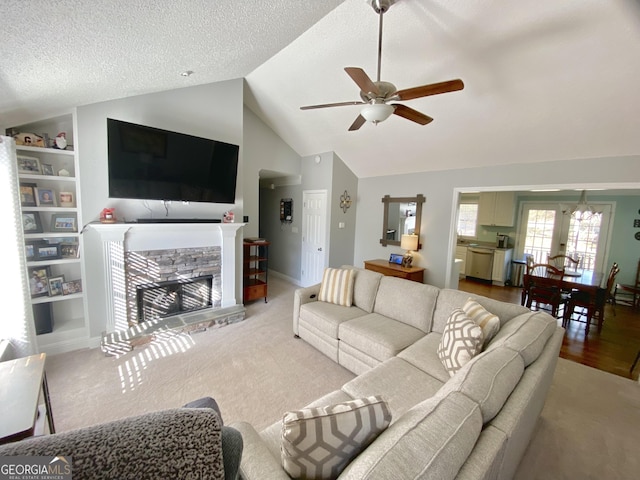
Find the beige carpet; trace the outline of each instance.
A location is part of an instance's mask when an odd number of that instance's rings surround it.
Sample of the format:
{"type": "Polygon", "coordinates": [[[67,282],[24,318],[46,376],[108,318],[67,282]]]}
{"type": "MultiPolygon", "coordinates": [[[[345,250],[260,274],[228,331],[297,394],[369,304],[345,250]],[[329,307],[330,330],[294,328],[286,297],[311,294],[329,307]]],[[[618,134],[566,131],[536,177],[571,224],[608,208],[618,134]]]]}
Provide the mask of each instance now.
{"type": "MultiPolygon", "coordinates": [[[[220,405],[225,422],[244,420],[261,429],[279,419],[286,410],[302,407],[314,399],[339,387],[354,376],[302,341],[293,339],[291,325],[294,286],[272,276],[270,280],[268,304],[258,300],[248,305],[246,321],[193,335],[169,335],[144,348],[137,349],[121,358],[105,357],[97,348],[47,357],[47,371],[56,428],[62,431],[150,411],[178,406],[203,396],[213,396],[220,405]]],[[[632,479],[640,472],[640,385],[636,382],[560,359],[554,382],[534,438],[517,474],[516,479],[632,479]]]]}

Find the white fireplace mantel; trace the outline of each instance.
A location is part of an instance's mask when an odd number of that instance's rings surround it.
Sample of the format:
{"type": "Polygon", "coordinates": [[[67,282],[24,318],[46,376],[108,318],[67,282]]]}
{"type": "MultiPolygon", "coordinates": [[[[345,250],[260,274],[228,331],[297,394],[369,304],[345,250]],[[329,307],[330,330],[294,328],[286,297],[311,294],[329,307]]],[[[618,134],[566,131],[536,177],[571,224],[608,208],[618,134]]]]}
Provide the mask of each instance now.
{"type": "Polygon", "coordinates": [[[98,233],[101,240],[103,264],[105,275],[105,287],[107,298],[106,332],[112,332],[121,327],[126,314],[126,299],[121,297],[114,285],[124,284],[124,252],[130,251],[155,250],[217,246],[221,247],[222,293],[221,304],[222,308],[238,305],[236,297],[236,248],[237,232],[246,224],[240,223],[117,223],[111,224],[91,223],[86,227],[98,233]]]}

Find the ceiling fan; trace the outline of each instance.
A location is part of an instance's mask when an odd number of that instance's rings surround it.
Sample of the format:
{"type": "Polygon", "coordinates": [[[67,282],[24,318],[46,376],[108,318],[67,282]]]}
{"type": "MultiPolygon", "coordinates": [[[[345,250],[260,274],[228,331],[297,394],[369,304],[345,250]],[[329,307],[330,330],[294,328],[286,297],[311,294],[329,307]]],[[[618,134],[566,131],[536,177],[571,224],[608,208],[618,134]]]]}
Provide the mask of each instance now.
{"type": "Polygon", "coordinates": [[[380,80],[382,46],[382,37],[383,15],[396,0],[366,0],[379,15],[378,55],[377,62],[377,81],[373,82],[363,69],[358,67],[346,67],[345,71],[361,89],[360,96],[363,101],[352,101],[314,105],[299,107],[303,110],[352,105],[366,105],[350,127],[349,131],[358,130],[367,120],[375,124],[386,120],[392,113],[422,125],[426,125],[434,119],[403,104],[389,102],[408,100],[460,90],[464,88],[463,80],[457,79],[400,90],[391,83],[380,80]]]}

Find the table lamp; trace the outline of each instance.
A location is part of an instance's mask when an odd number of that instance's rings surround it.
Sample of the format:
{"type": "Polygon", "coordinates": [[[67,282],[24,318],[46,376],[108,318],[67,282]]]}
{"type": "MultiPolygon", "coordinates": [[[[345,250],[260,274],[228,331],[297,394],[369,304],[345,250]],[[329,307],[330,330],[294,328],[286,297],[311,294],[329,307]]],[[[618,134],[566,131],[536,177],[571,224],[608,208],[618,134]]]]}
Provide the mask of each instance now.
{"type": "Polygon", "coordinates": [[[407,250],[403,258],[402,267],[410,267],[412,263],[412,252],[418,249],[419,241],[418,243],[419,238],[418,235],[404,234],[401,237],[401,248],[407,250]]]}

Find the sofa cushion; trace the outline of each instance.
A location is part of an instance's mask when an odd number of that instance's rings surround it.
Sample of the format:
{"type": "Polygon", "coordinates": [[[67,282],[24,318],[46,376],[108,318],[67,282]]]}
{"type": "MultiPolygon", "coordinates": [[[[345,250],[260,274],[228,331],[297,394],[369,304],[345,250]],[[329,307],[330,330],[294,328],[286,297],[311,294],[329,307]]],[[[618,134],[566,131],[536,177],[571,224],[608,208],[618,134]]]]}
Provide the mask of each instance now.
{"type": "Polygon", "coordinates": [[[300,317],[299,322],[304,322],[309,324],[329,336],[336,339],[338,338],[338,328],[340,323],[368,314],[363,310],[355,306],[345,307],[330,303],[322,302],[318,301],[309,303],[302,306],[300,310],[300,317]]]}
{"type": "Polygon", "coordinates": [[[442,335],[439,333],[431,332],[398,354],[398,357],[403,359],[433,377],[444,383],[450,379],[450,375],[442,363],[437,353],[438,348],[442,335]]]}
{"type": "Polygon", "coordinates": [[[354,281],[353,304],[354,304],[368,313],[372,313],[380,281],[383,277],[383,275],[379,273],[351,266],[344,265],[340,268],[348,268],[354,271],[354,281]]]}
{"type": "Polygon", "coordinates": [[[385,398],[394,419],[398,419],[408,410],[425,399],[432,397],[442,388],[443,382],[430,376],[414,366],[399,358],[393,357],[344,384],[341,389],[354,398],[378,394],[385,398]]]}
{"type": "Polygon", "coordinates": [[[499,332],[489,344],[487,350],[501,346],[507,347],[519,352],[523,359],[526,367],[536,360],[542,351],[549,338],[553,335],[557,327],[556,319],[544,312],[533,312],[529,311],[512,319],[502,326],[499,332]]]}
{"type": "Polygon", "coordinates": [[[431,330],[432,316],[440,289],[433,286],[389,276],[385,276],[381,279],[375,301],[374,312],[415,327],[427,333],[431,330]]]}
{"type": "Polygon", "coordinates": [[[499,317],[502,326],[509,320],[523,313],[529,312],[530,310],[520,305],[503,302],[476,295],[471,295],[467,292],[449,289],[442,289],[438,295],[437,302],[433,315],[433,321],[432,330],[439,333],[442,333],[447,320],[453,308],[461,308],[470,296],[486,309],[499,317]]]}
{"type": "Polygon", "coordinates": [[[482,350],[483,335],[481,327],[467,316],[462,309],[454,309],[449,318],[439,344],[437,352],[440,359],[451,377],[463,366],[482,350]]]}
{"type": "Polygon", "coordinates": [[[339,336],[340,342],[344,342],[378,360],[383,361],[396,355],[405,348],[424,336],[424,332],[412,326],[383,316],[376,313],[366,315],[339,324],[339,336]]]}
{"type": "Polygon", "coordinates": [[[469,298],[465,303],[462,308],[466,315],[481,327],[484,335],[483,348],[488,344],[490,340],[494,337],[499,330],[500,326],[500,321],[498,316],[493,314],[488,311],[472,298],[469,298]]]}
{"type": "Polygon", "coordinates": [[[478,355],[461,368],[454,377],[444,384],[439,394],[445,395],[450,392],[455,391],[461,392],[479,404],[483,418],[483,423],[488,423],[496,416],[519,381],[524,371],[524,363],[521,356],[512,349],[499,347],[492,350],[478,355]]]}
{"type": "Polygon", "coordinates": [[[352,305],[353,297],[353,291],[354,279],[353,270],[349,269],[344,269],[326,268],[324,272],[318,297],[318,301],[332,303],[338,305],[349,307],[352,305]]]}
{"type": "Polygon", "coordinates": [[[282,466],[293,479],[335,479],[349,462],[369,445],[391,422],[391,413],[381,396],[372,396],[324,407],[311,408],[285,413],[282,425],[282,466]]]}
{"type": "Polygon", "coordinates": [[[482,419],[478,405],[468,398],[457,392],[453,392],[445,397],[435,396],[420,403],[407,412],[379,436],[368,448],[366,454],[358,456],[345,470],[340,478],[345,480],[398,479],[418,479],[427,478],[446,480],[455,478],[458,472],[473,449],[482,427],[482,419]]]}

